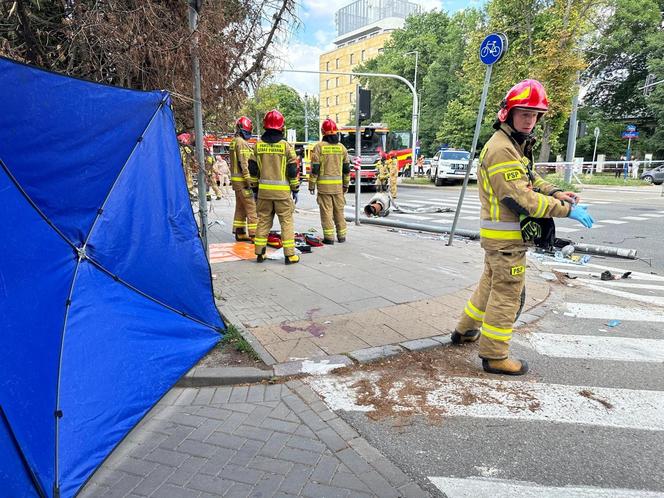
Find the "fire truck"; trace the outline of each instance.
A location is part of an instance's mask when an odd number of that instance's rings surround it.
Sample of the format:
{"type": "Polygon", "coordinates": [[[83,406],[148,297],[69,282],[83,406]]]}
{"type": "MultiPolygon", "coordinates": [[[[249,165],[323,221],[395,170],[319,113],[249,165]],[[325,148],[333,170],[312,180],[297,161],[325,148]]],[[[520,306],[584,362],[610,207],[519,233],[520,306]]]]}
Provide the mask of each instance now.
{"type": "MultiPolygon", "coordinates": [[[[412,160],[412,151],[409,147],[410,137],[409,132],[392,132],[384,123],[373,123],[360,127],[361,148],[360,152],[361,164],[360,176],[361,186],[375,187],[377,183],[377,172],[376,163],[387,154],[396,153],[400,175],[404,168],[410,165],[412,160]]],[[[341,142],[347,149],[351,158],[357,157],[356,150],[356,127],[343,126],[339,128],[341,142]]],[[[351,170],[350,186],[355,186],[355,172],[351,170]]]]}

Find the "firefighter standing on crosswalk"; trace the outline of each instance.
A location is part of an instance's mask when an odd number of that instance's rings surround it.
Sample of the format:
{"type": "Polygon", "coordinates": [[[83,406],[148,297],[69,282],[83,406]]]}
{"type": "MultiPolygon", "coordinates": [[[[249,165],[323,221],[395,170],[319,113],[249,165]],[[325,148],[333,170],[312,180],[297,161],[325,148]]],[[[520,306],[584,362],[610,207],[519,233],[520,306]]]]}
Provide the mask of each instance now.
{"type": "Polygon", "coordinates": [[[541,220],[553,217],[570,217],[591,228],[593,220],[584,207],[577,205],[579,198],[573,192],[565,192],[542,179],[533,169],[532,149],[535,141],[532,131],[539,120],[548,109],[548,100],[543,86],[537,80],[525,80],[514,86],[507,94],[501,105],[494,127],[496,131],[481,152],[478,179],[481,214],[480,228],[481,244],[485,251],[484,272],[473,295],[468,301],[452,337],[452,343],[459,344],[480,339],[479,354],[486,372],[499,374],[522,375],[528,371],[528,364],[523,360],[509,359],[509,342],[512,336],[512,327],[520,307],[520,297],[525,286],[526,247],[541,235],[541,220]]]}
{"type": "Polygon", "coordinates": [[[255,161],[254,152],[247,141],[251,136],[253,127],[250,118],[243,116],[236,121],[236,134],[230,144],[229,153],[231,164],[231,184],[235,194],[236,203],[232,229],[237,241],[248,241],[253,240],[257,225],[256,206],[252,189],[255,185],[256,179],[251,177],[248,164],[255,161]]]}
{"type": "Polygon", "coordinates": [[[350,179],[350,160],[345,146],[339,142],[337,123],[331,119],[327,119],[321,124],[322,140],[313,147],[311,155],[312,167],[309,179],[309,191],[313,195],[318,187],[317,201],[319,206],[323,235],[323,244],[334,244],[335,231],[339,243],[346,242],[347,227],[344,215],[345,198],[344,194],[347,192],[350,179]]]}
{"type": "Polygon", "coordinates": [[[266,258],[266,251],[267,239],[276,213],[281,229],[281,236],[286,264],[293,264],[299,262],[299,257],[295,253],[293,214],[299,186],[297,157],[293,147],[282,137],[285,123],[283,115],[274,108],[266,114],[263,121],[265,131],[256,145],[256,167],[255,174],[258,180],[258,193],[257,202],[258,224],[254,241],[257,262],[263,262],[266,258]]]}

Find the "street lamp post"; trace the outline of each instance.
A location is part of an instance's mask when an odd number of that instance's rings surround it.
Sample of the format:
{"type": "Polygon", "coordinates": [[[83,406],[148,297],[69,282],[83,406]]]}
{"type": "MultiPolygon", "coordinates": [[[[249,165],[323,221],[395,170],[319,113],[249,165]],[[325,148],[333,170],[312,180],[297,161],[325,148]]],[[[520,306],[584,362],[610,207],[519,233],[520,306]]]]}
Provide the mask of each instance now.
{"type": "Polygon", "coordinates": [[[306,93],[305,92],[304,99],[304,141],[308,143],[308,97],[306,93]]]}
{"type": "MultiPolygon", "coordinates": [[[[420,110],[418,105],[417,113],[417,117],[415,126],[413,130],[413,155],[416,150],[419,134],[419,130],[420,110]]],[[[403,54],[406,55],[415,54],[415,61],[414,78],[413,87],[417,93],[417,76],[418,70],[419,50],[414,50],[403,54]]],[[[411,167],[411,178],[413,178],[415,173],[414,168],[415,163],[413,160],[411,167]]],[[[415,161],[418,158],[414,158],[415,161]]]]}
{"type": "Polygon", "coordinates": [[[576,91],[573,97],[572,104],[572,109],[570,117],[566,155],[566,161],[564,173],[564,181],[570,183],[572,178],[574,157],[576,145],[577,125],[577,116],[579,99],[580,83],[580,72],[577,72],[576,87],[576,91]]]}

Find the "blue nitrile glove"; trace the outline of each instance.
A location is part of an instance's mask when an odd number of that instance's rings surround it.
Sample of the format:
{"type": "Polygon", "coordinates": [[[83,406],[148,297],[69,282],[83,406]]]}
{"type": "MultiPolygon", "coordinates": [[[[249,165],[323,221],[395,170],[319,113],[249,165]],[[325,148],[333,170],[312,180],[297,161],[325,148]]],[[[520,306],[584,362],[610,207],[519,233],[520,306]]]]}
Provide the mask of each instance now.
{"type": "Polygon", "coordinates": [[[587,211],[587,205],[575,205],[570,209],[569,217],[577,221],[583,225],[587,228],[592,228],[594,221],[590,214],[587,211]]]}
{"type": "Polygon", "coordinates": [[[296,191],[292,191],[292,197],[294,201],[295,204],[297,204],[298,200],[298,192],[296,191]]]}

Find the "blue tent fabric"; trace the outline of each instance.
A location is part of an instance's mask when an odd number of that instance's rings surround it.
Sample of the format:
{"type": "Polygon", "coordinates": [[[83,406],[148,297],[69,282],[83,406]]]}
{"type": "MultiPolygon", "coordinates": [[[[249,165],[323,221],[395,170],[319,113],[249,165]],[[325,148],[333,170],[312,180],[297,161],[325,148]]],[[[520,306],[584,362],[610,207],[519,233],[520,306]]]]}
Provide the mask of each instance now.
{"type": "Polygon", "coordinates": [[[0,313],[4,343],[0,351],[0,491],[11,490],[10,496],[73,496],[119,442],[167,390],[219,340],[225,326],[215,306],[209,268],[193,216],[181,165],[167,92],[141,92],[102,85],[63,76],[0,58],[0,87],[3,96],[0,117],[0,313]]]}

